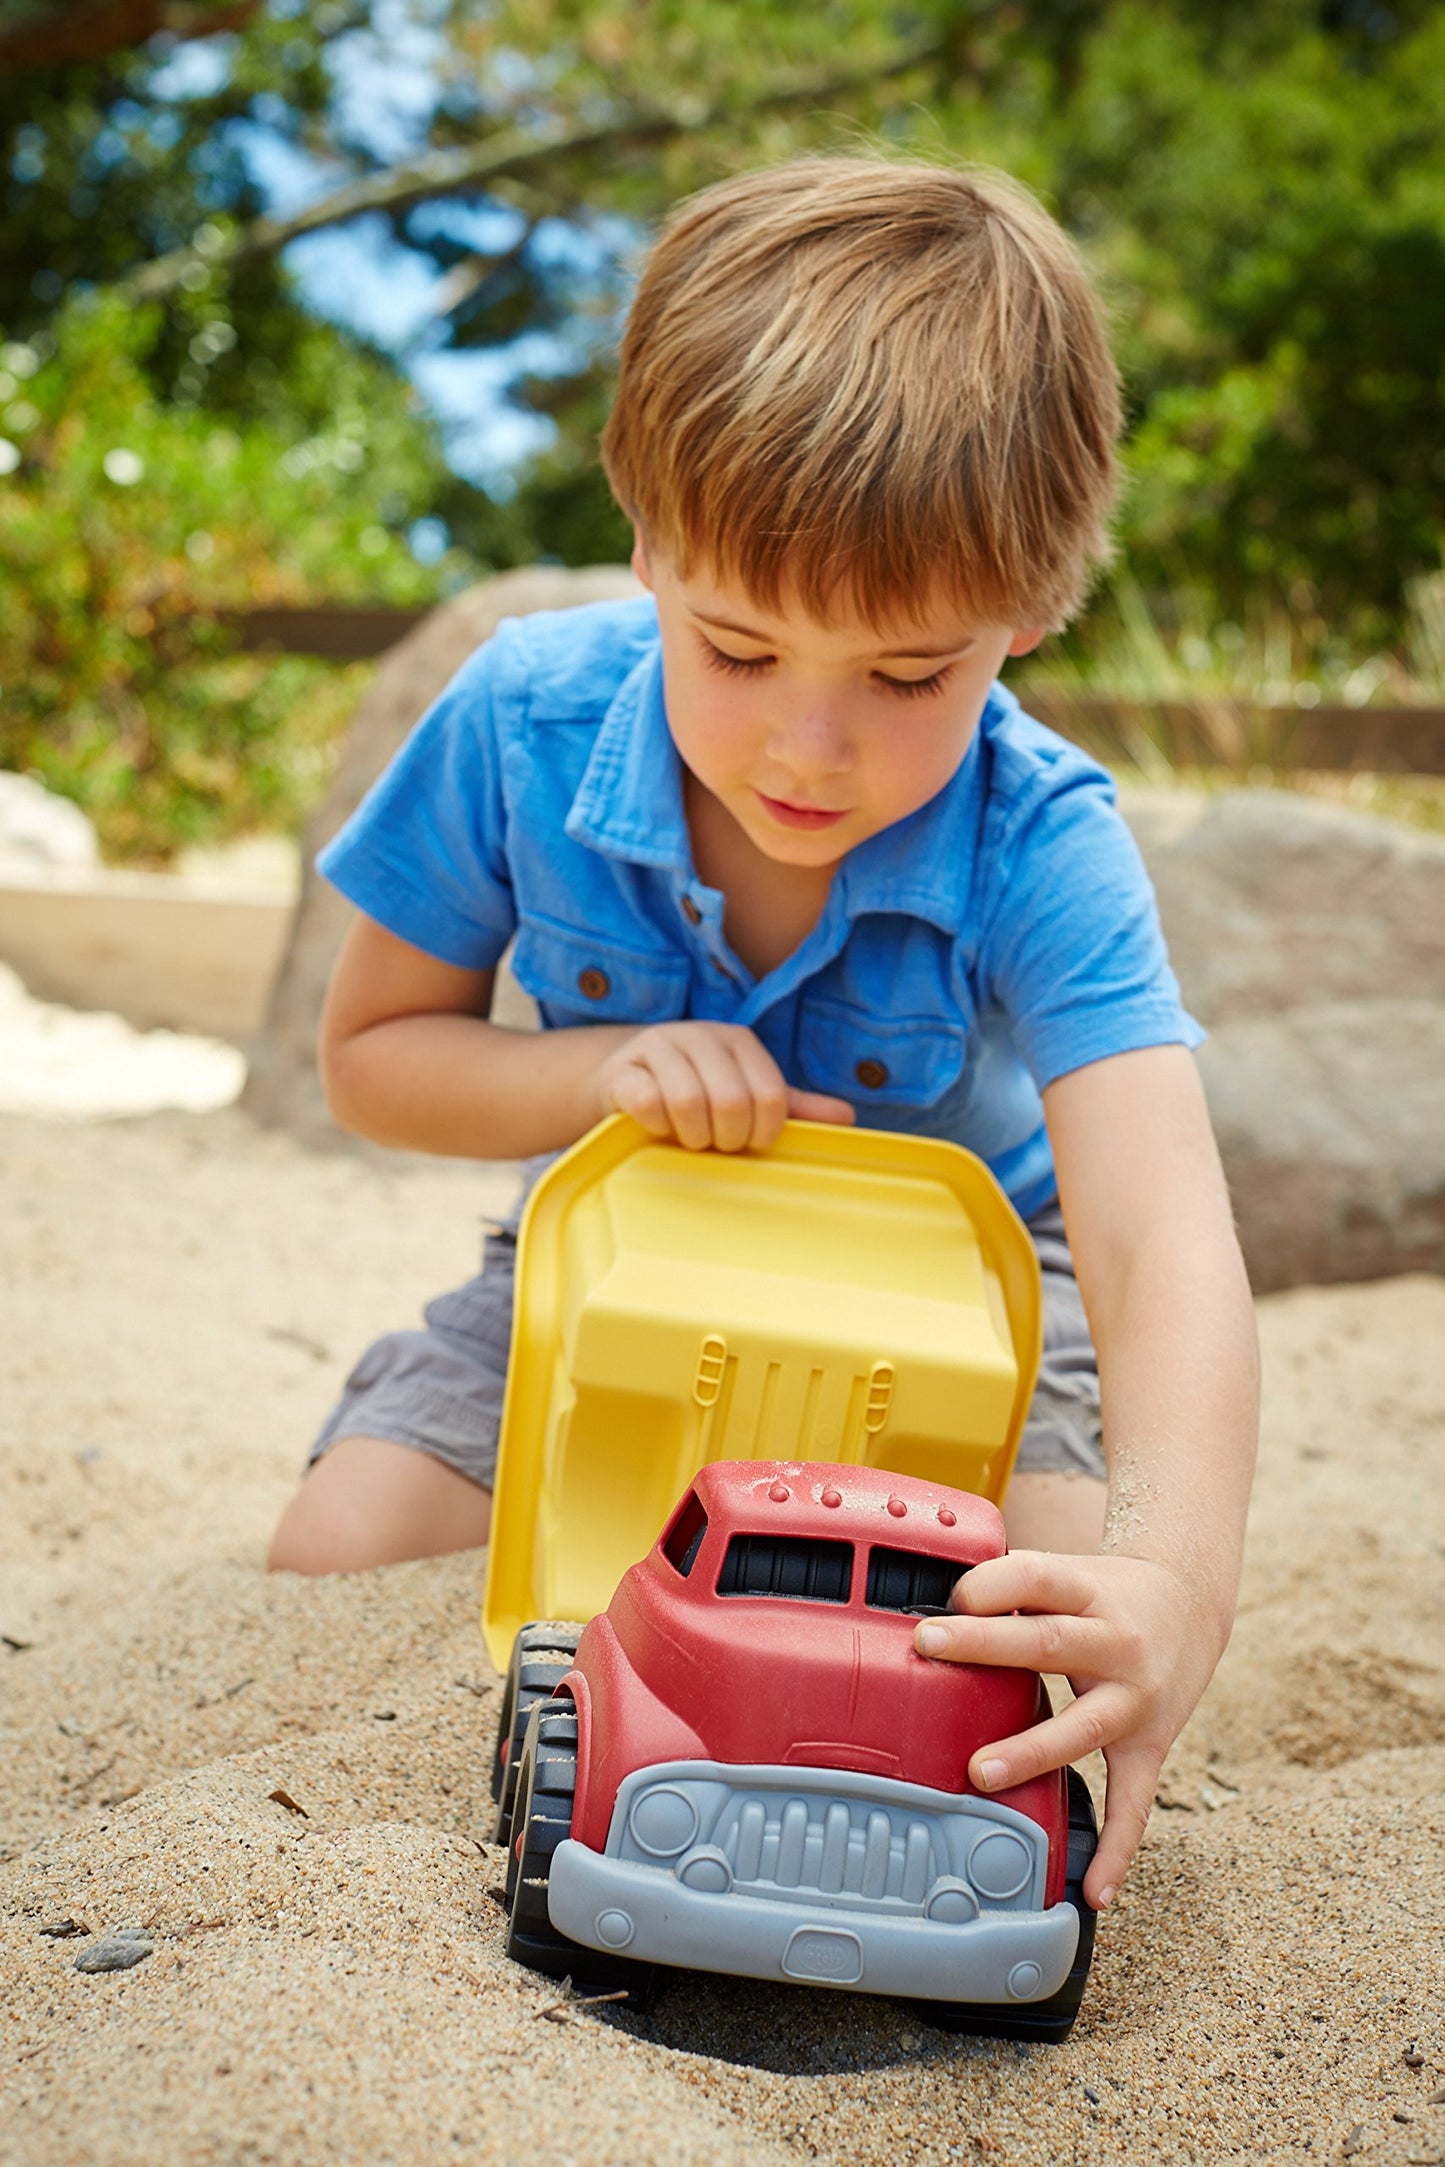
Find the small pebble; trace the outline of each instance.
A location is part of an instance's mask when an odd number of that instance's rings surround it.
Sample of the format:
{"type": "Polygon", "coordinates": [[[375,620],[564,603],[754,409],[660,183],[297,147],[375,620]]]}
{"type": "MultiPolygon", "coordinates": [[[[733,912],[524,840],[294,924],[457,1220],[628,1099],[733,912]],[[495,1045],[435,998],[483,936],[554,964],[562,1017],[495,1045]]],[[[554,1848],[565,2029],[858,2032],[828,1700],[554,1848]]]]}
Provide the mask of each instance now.
{"type": "Polygon", "coordinates": [[[1087,2084],[1083,2087],[1086,2100],[1092,2105],[1097,2106],[1099,2103],[1099,2095],[1087,2084]]]}
{"type": "Polygon", "coordinates": [[[91,1930],[82,1923],[72,1918],[67,1918],[41,1927],[38,1931],[40,1935],[56,1940],[70,1938],[84,1934],[91,1930]]]}
{"type": "Polygon", "coordinates": [[[136,1927],[113,1928],[75,1958],[73,1968],[82,1973],[95,1973],[125,1970],[137,1965],[154,1953],[155,1944],[144,1929],[136,1927]]]}
{"type": "Polygon", "coordinates": [[[1365,2133],[1363,2124],[1356,2124],[1351,2129],[1343,2141],[1342,2154],[1344,2158],[1353,2158],[1362,2148],[1365,2133]]]}
{"type": "Polygon", "coordinates": [[[1416,2043],[1412,2042],[1403,2050],[1402,2059],[1405,2065],[1412,2069],[1417,2069],[1423,2066],[1425,2058],[1418,2048],[1416,2043]]]}

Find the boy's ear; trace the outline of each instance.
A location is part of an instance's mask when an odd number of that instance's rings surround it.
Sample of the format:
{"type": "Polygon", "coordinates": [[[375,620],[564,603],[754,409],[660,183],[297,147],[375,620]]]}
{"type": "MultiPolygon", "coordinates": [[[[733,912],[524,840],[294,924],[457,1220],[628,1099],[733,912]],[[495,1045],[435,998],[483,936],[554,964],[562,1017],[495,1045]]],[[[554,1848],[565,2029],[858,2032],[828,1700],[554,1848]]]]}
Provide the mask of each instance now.
{"type": "Polygon", "coordinates": [[[639,527],[634,526],[634,544],[630,560],[631,569],[643,586],[651,592],[655,592],[655,585],[648,560],[645,537],[639,527]]]}
{"type": "Polygon", "coordinates": [[[1025,628],[1015,633],[1006,651],[1010,657],[1019,658],[1034,651],[1046,636],[1047,627],[1025,628]]]}

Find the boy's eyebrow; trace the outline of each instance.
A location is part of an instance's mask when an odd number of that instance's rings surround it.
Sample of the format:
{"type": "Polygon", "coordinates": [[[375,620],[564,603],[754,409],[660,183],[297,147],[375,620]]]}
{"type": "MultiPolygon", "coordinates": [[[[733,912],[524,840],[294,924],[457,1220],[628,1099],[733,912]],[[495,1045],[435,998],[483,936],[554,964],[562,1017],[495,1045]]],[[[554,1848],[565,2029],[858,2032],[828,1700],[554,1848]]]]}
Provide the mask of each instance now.
{"type": "MultiPolygon", "coordinates": [[[[878,652],[876,660],[940,660],[960,653],[973,644],[975,635],[969,632],[958,641],[935,647],[918,645],[878,652]]],[[[765,646],[771,644],[767,635],[748,625],[692,608],[691,613],[698,621],[715,629],[731,632],[765,646]]]]}

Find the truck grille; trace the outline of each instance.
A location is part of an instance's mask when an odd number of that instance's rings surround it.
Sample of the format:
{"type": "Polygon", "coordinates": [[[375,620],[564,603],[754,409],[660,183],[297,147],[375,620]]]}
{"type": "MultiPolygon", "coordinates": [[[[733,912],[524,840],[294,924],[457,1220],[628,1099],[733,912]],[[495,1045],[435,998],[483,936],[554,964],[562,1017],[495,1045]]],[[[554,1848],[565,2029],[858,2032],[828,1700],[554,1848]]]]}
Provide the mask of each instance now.
{"type": "Polygon", "coordinates": [[[953,1911],[1042,1908],[1048,1845],[1042,1829],[1009,1807],[852,1772],[787,1769],[742,1769],[716,1763],[686,1763],[640,1771],[621,1786],[607,1848],[609,1854],[675,1872],[691,1886],[736,1890],[749,1895],[903,1914],[932,1910],[942,1889],[958,1892],[953,1911]]]}
{"type": "Polygon", "coordinates": [[[841,1801],[794,1796],[781,1804],[751,1795],[739,1804],[728,1828],[716,1830],[714,1840],[729,1858],[736,1881],[761,1893],[766,1888],[831,1896],[848,1893],[870,1902],[894,1902],[909,1908],[920,1907],[937,1872],[948,1868],[935,1861],[932,1828],[922,1819],[891,1816],[879,1806],[867,1809],[841,1801]]]}

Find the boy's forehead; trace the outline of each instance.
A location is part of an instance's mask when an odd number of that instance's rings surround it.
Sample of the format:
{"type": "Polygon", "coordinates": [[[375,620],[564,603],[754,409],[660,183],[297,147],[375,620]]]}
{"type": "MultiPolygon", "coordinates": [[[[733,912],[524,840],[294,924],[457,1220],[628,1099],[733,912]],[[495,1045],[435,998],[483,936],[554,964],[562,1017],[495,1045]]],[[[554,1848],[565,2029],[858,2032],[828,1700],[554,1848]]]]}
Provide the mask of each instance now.
{"type": "Polygon", "coordinates": [[[987,628],[956,601],[941,593],[925,599],[916,609],[879,615],[865,611],[857,597],[839,588],[827,613],[821,617],[785,585],[776,597],[762,598],[707,566],[695,565],[676,575],[680,596],[688,610],[706,626],[765,641],[785,641],[791,637],[823,639],[838,649],[878,658],[930,658],[959,652],[987,628]]]}

